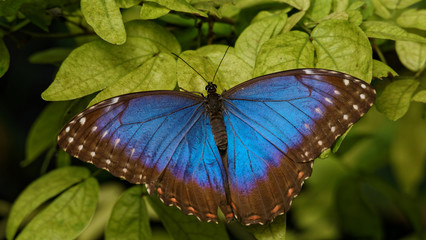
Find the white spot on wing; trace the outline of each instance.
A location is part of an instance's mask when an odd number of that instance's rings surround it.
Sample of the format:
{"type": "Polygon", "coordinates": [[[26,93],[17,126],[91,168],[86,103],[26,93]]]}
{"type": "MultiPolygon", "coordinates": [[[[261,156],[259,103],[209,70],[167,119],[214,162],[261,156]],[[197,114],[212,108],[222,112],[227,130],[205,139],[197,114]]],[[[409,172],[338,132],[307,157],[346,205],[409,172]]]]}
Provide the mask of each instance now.
{"type": "Polygon", "coordinates": [[[321,145],[319,146],[323,145],[323,143],[320,139],[320,141],[318,141],[318,145],[321,145]]]}
{"type": "Polygon", "coordinates": [[[329,98],[325,97],[324,99],[329,103],[333,103],[332,102],[329,98]]]}
{"type": "Polygon", "coordinates": [[[343,119],[346,120],[348,120],[348,115],[344,114],[346,115],[343,115],[343,119]]]}
{"type": "Polygon", "coordinates": [[[91,130],[93,132],[97,130],[97,126],[93,126],[91,130]]]}
{"type": "Polygon", "coordinates": [[[360,94],[360,98],[363,99],[365,99],[365,94],[360,94]]]}
{"type": "Polygon", "coordinates": [[[111,160],[110,159],[106,159],[106,161],[105,161],[107,165],[111,164],[111,160]]]}
{"type": "Polygon", "coordinates": [[[312,70],[308,69],[303,69],[302,71],[307,74],[314,74],[314,72],[312,70]]]}
{"type": "Polygon", "coordinates": [[[86,121],[86,117],[84,117],[79,120],[79,121],[81,125],[84,125],[86,121]]]}
{"type": "Polygon", "coordinates": [[[315,110],[317,113],[322,114],[322,112],[320,108],[315,108],[315,110]]]}
{"type": "Polygon", "coordinates": [[[69,143],[71,143],[75,140],[74,139],[73,137],[69,137],[68,140],[69,143]]]}
{"type": "Polygon", "coordinates": [[[334,90],[334,92],[336,95],[340,95],[341,94],[338,90],[334,90]]]}
{"type": "Polygon", "coordinates": [[[68,125],[65,130],[67,133],[70,131],[70,127],[68,125]]]}
{"type": "Polygon", "coordinates": [[[123,168],[122,170],[125,174],[126,172],[127,174],[128,170],[127,168],[123,168]]]}
{"type": "Polygon", "coordinates": [[[333,125],[331,128],[332,133],[333,131],[334,133],[336,129],[333,125]]]}
{"type": "Polygon", "coordinates": [[[89,154],[93,157],[95,156],[95,152],[94,151],[89,154]]]}
{"type": "Polygon", "coordinates": [[[112,99],[111,98],[111,103],[114,104],[118,102],[119,98],[120,97],[116,97],[112,99]]]}
{"type": "Polygon", "coordinates": [[[344,79],[343,81],[344,81],[345,86],[348,86],[350,82],[349,81],[348,79],[344,79]]]}
{"type": "Polygon", "coordinates": [[[364,90],[366,87],[366,85],[365,84],[361,84],[361,86],[364,90]]]}
{"type": "Polygon", "coordinates": [[[355,110],[358,110],[358,106],[354,104],[353,107],[355,110]]]}
{"type": "Polygon", "coordinates": [[[79,145],[78,148],[79,152],[80,151],[83,149],[83,145],[79,145]]]}
{"type": "Polygon", "coordinates": [[[106,136],[108,134],[108,130],[105,130],[103,133],[102,138],[106,136]]]}

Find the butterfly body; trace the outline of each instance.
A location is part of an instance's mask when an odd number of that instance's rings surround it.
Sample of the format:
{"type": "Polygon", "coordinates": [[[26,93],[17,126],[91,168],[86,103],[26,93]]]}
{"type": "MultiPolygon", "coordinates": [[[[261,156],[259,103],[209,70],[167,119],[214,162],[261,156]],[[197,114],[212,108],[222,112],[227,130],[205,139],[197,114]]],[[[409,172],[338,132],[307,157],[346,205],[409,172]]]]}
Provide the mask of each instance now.
{"type": "Polygon", "coordinates": [[[131,182],[145,184],[151,194],[156,193],[165,204],[176,206],[185,214],[194,215],[202,221],[217,221],[217,208],[221,209],[228,221],[235,218],[247,225],[268,223],[289,209],[292,201],[300,191],[305,180],[311,175],[313,160],[368,111],[375,99],[375,91],[367,83],[344,73],[321,69],[299,69],[266,75],[247,81],[219,94],[212,82],[206,87],[207,97],[186,92],[168,91],[156,91],[127,94],[103,101],[85,110],[68,123],[58,136],[58,143],[65,151],[82,160],[91,163],[131,182]]]}

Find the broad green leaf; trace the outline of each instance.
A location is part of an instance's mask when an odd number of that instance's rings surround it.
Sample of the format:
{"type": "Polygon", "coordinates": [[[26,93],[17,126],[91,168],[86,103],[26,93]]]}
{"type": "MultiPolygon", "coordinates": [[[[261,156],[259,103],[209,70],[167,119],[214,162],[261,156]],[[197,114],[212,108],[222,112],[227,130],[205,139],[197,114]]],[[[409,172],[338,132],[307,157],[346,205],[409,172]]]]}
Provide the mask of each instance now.
{"type": "Polygon", "coordinates": [[[91,105],[111,97],[128,93],[152,90],[173,90],[176,85],[176,61],[173,56],[166,53],[159,53],[159,54],[150,58],[137,68],[133,69],[127,74],[106,88],[93,99],[89,105],[91,105]]]}
{"type": "MultiPolygon", "coordinates": [[[[187,91],[190,91],[206,93],[205,86],[207,85],[207,81],[212,81],[215,72],[217,68],[208,57],[205,57],[195,51],[190,50],[181,53],[180,58],[182,58],[185,62],[178,58],[177,65],[177,79],[179,87],[187,91]]],[[[216,76],[215,82],[220,80],[221,75],[216,76]]],[[[222,90],[218,89],[218,93],[222,90]]]]}
{"type": "Polygon", "coordinates": [[[28,239],[75,239],[87,225],[92,217],[95,211],[97,203],[99,186],[97,180],[94,178],[89,178],[67,190],[59,196],[51,203],[31,220],[30,222],[17,237],[17,240],[28,239]]]}
{"type": "Polygon", "coordinates": [[[139,185],[130,188],[124,192],[116,203],[114,207],[108,222],[105,233],[105,240],[122,239],[151,239],[151,231],[146,204],[143,198],[143,188],[139,185]]]}
{"type": "Polygon", "coordinates": [[[287,16],[285,12],[281,12],[283,13],[273,15],[262,19],[248,26],[241,34],[236,41],[235,46],[236,54],[245,61],[252,67],[256,66],[255,65],[257,55],[260,50],[261,46],[268,40],[277,35],[282,31],[284,26],[287,19],[287,16]]]}
{"type": "Polygon", "coordinates": [[[49,48],[51,49],[44,50],[31,55],[29,58],[29,62],[35,64],[57,64],[62,62],[69,55],[72,50],[73,49],[67,48],[49,48]]]}
{"type": "Polygon", "coordinates": [[[192,5],[184,0],[147,0],[147,2],[153,2],[172,10],[180,12],[189,13],[197,15],[204,17],[207,17],[207,14],[194,8],[192,5]]]}
{"type": "Polygon", "coordinates": [[[372,50],[368,39],[359,27],[346,21],[340,20],[327,20],[317,25],[311,35],[316,52],[317,62],[315,67],[319,68],[332,69],[347,73],[368,82],[370,82],[372,78],[372,50]]]}
{"type": "Polygon", "coordinates": [[[289,4],[289,5],[294,7],[300,10],[305,11],[309,9],[310,5],[310,1],[308,0],[280,0],[278,1],[283,2],[289,4]]]}
{"type": "Polygon", "coordinates": [[[374,6],[374,10],[375,14],[376,14],[384,19],[388,19],[391,18],[392,15],[387,7],[383,4],[381,0],[372,0],[373,6],[374,6]]]}
{"type": "Polygon", "coordinates": [[[143,0],[115,0],[116,3],[119,8],[129,8],[137,5],[143,0]]]}
{"type": "Polygon", "coordinates": [[[315,2],[314,0],[307,12],[306,15],[309,19],[311,19],[316,22],[318,22],[329,14],[331,10],[332,6],[333,0],[316,0],[315,2]]]}
{"type": "Polygon", "coordinates": [[[424,43],[420,43],[408,41],[396,41],[395,48],[399,58],[403,65],[413,72],[415,72],[419,71],[425,67],[426,63],[426,42],[424,43]]]}
{"type": "Polygon", "coordinates": [[[309,35],[303,32],[297,31],[290,32],[281,34],[271,39],[264,43],[260,50],[256,60],[256,66],[253,75],[255,77],[267,74],[291,69],[302,68],[310,68],[314,67],[314,48],[309,38],[309,35]]]}
{"type": "Polygon", "coordinates": [[[60,193],[74,184],[83,180],[88,177],[89,177],[90,173],[86,168],[80,167],[65,167],[52,171],[31,183],[20,195],[15,202],[10,212],[6,230],[7,239],[13,239],[20,225],[25,218],[43,203],[60,193]]]}
{"type": "Polygon", "coordinates": [[[390,67],[386,64],[380,61],[373,59],[373,77],[380,78],[392,76],[398,76],[398,74],[390,67]]]}
{"type": "Polygon", "coordinates": [[[42,94],[43,100],[53,101],[68,100],[78,98],[100,90],[110,85],[139,66],[159,52],[155,44],[150,40],[133,37],[129,37],[125,44],[118,46],[112,45],[100,40],[94,41],[83,45],[73,50],[66,60],[62,64],[53,83],[42,94]]]}
{"type": "Polygon", "coordinates": [[[110,43],[120,45],[126,42],[126,34],[120,10],[117,5],[115,0],[81,0],[81,10],[87,22],[101,38],[110,43]]]}
{"type": "Polygon", "coordinates": [[[235,53],[235,49],[231,47],[229,48],[227,53],[224,55],[228,46],[222,45],[208,45],[195,50],[200,54],[209,58],[218,71],[216,78],[214,82],[218,87],[219,93],[223,90],[229,89],[234,86],[247,80],[251,79],[252,75],[252,68],[235,53]],[[223,61],[219,67],[219,64],[223,57],[223,61]],[[238,71],[235,70],[238,69],[238,71]]]}
{"type": "Polygon", "coordinates": [[[137,20],[135,21],[131,21],[126,24],[126,30],[128,37],[132,37],[145,38],[155,43],[161,50],[165,50],[176,54],[180,53],[181,49],[180,45],[175,36],[168,31],[162,26],[150,21],[143,21],[137,20]]]}
{"type": "Polygon", "coordinates": [[[358,26],[362,23],[363,19],[362,15],[360,10],[348,10],[347,13],[348,13],[349,21],[350,22],[358,26]]]}
{"type": "Polygon", "coordinates": [[[7,48],[3,40],[4,39],[0,39],[0,56],[3,56],[1,57],[0,58],[0,78],[6,73],[9,67],[10,61],[10,56],[7,48]]]}
{"type": "Polygon", "coordinates": [[[292,28],[305,16],[306,12],[307,11],[301,11],[293,14],[289,17],[288,18],[286,22],[282,32],[285,33],[291,31],[292,28]]]}
{"type": "Polygon", "coordinates": [[[0,16],[4,16],[8,17],[15,16],[19,10],[19,9],[24,2],[26,2],[26,0],[6,0],[4,1],[0,1],[0,16]]]}
{"type": "Polygon", "coordinates": [[[422,30],[426,30],[426,9],[420,9],[422,10],[416,9],[406,9],[397,19],[397,24],[402,27],[409,28],[416,28],[422,30]]]}
{"type": "Polygon", "coordinates": [[[404,118],[400,122],[397,132],[390,148],[390,166],[399,185],[404,191],[412,196],[417,195],[420,190],[424,177],[426,162],[426,122],[422,119],[423,111],[423,106],[419,105],[413,105],[413,106],[404,118]]]}
{"type": "Polygon", "coordinates": [[[394,24],[388,22],[380,21],[366,21],[361,24],[361,27],[365,33],[369,38],[375,38],[395,40],[409,41],[413,41],[421,43],[426,43],[426,38],[422,37],[422,36],[411,33],[409,33],[403,29],[394,24]]]}
{"type": "Polygon", "coordinates": [[[21,164],[22,166],[26,166],[31,163],[44,152],[50,147],[55,147],[56,143],[56,137],[63,125],[63,120],[66,109],[70,106],[71,102],[53,102],[48,105],[41,113],[33,124],[28,135],[26,142],[25,156],[25,160],[21,164]]]}
{"type": "Polygon", "coordinates": [[[415,92],[420,82],[413,80],[400,80],[391,83],[385,88],[381,95],[377,98],[376,102],[376,106],[379,111],[386,115],[387,118],[393,121],[395,121],[405,115],[408,110],[413,93],[415,92]]]}
{"type": "Polygon", "coordinates": [[[140,15],[141,19],[145,19],[147,20],[152,19],[156,19],[165,15],[169,13],[170,11],[171,10],[158,4],[154,2],[145,2],[142,6],[140,11],[140,15]]]}
{"type": "Polygon", "coordinates": [[[422,90],[422,91],[417,92],[412,99],[414,101],[419,102],[426,103],[426,90],[422,90]]]}
{"type": "Polygon", "coordinates": [[[156,196],[148,198],[150,204],[157,214],[166,229],[173,238],[177,240],[183,239],[190,240],[200,240],[221,239],[225,240],[229,239],[226,230],[225,225],[222,223],[216,224],[211,222],[211,223],[200,222],[197,218],[193,216],[189,216],[184,214],[175,207],[165,206],[156,196]]]}
{"type": "Polygon", "coordinates": [[[217,17],[219,19],[223,18],[220,12],[218,8],[217,10],[217,4],[212,1],[199,1],[201,2],[196,2],[194,3],[194,7],[199,10],[201,10],[208,13],[211,16],[217,17]]]}
{"type": "Polygon", "coordinates": [[[252,225],[248,227],[248,230],[259,240],[285,240],[286,232],[286,215],[285,215],[277,217],[272,223],[263,226],[261,225],[252,225]]]}
{"type": "Polygon", "coordinates": [[[422,1],[420,0],[380,0],[387,8],[392,9],[403,9],[408,7],[416,3],[422,1]]]}
{"type": "Polygon", "coordinates": [[[345,11],[348,8],[349,4],[349,0],[333,0],[333,12],[341,12],[345,11]]]}

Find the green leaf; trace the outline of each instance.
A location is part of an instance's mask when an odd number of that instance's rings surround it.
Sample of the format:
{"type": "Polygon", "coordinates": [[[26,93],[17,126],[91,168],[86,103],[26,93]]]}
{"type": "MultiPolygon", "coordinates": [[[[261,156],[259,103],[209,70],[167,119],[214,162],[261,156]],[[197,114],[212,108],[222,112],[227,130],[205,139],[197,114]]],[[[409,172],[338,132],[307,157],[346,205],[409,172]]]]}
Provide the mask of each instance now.
{"type": "Polygon", "coordinates": [[[255,65],[257,55],[260,50],[261,46],[268,40],[277,35],[282,31],[284,26],[287,19],[287,16],[285,12],[282,13],[263,18],[248,26],[241,34],[238,38],[235,45],[236,54],[245,61],[252,67],[256,66],[255,65]]]}
{"type": "Polygon", "coordinates": [[[405,117],[401,120],[391,146],[390,147],[390,165],[397,181],[404,192],[412,196],[418,195],[424,178],[426,163],[426,123],[422,118],[424,109],[420,104],[412,107],[405,117]]]}
{"type": "Polygon", "coordinates": [[[426,42],[424,43],[420,43],[408,41],[396,41],[395,48],[399,58],[403,65],[413,72],[415,72],[419,71],[425,67],[426,63],[426,42]]]}
{"type": "Polygon", "coordinates": [[[145,19],[147,20],[152,19],[156,19],[161,17],[169,13],[170,11],[171,10],[158,4],[154,2],[145,2],[142,6],[140,11],[140,15],[141,19],[145,19]]]}
{"type": "Polygon", "coordinates": [[[426,9],[420,9],[422,10],[416,9],[407,9],[398,17],[396,21],[399,26],[407,28],[416,28],[422,30],[426,30],[426,9]]]}
{"type": "Polygon", "coordinates": [[[0,59],[0,78],[6,73],[9,67],[10,61],[10,56],[7,48],[3,40],[4,39],[0,39],[0,56],[2,56],[0,59]]]}
{"type": "Polygon", "coordinates": [[[48,5],[46,2],[40,1],[26,1],[26,3],[24,3],[20,9],[20,12],[26,17],[35,25],[47,32],[49,31],[48,27],[49,27],[52,21],[53,17],[51,14],[46,14],[46,9],[48,5]]]}
{"type": "Polygon", "coordinates": [[[271,39],[264,43],[260,50],[256,60],[256,66],[253,75],[255,77],[275,72],[299,68],[310,68],[314,67],[314,48],[310,40],[310,36],[304,32],[296,31],[281,34],[271,39]]]}
{"type": "Polygon", "coordinates": [[[317,60],[316,68],[332,69],[347,73],[368,82],[370,82],[372,78],[372,50],[368,39],[359,27],[346,21],[340,20],[327,20],[317,25],[311,35],[316,52],[317,60]]]}
{"type": "Polygon", "coordinates": [[[143,189],[140,185],[129,188],[129,189],[124,192],[116,203],[111,214],[105,233],[105,240],[120,239],[151,239],[151,229],[149,223],[149,218],[145,202],[142,197],[143,189]]]}
{"type": "Polygon", "coordinates": [[[310,5],[310,1],[308,0],[281,0],[279,1],[284,2],[300,10],[301,10],[305,11],[309,9],[310,5]]]}
{"type": "Polygon", "coordinates": [[[301,11],[293,14],[289,17],[288,18],[282,31],[283,33],[288,32],[305,16],[306,12],[307,11],[301,11]]]}
{"type": "Polygon", "coordinates": [[[135,37],[147,39],[153,42],[162,50],[168,51],[177,54],[181,53],[181,48],[179,43],[174,35],[172,34],[162,26],[150,21],[143,21],[137,20],[135,21],[131,21],[126,24],[126,31],[129,37],[135,37]]]}
{"type": "Polygon", "coordinates": [[[236,55],[234,48],[230,47],[225,55],[224,55],[228,46],[222,45],[207,45],[196,50],[196,52],[203,56],[208,57],[212,63],[214,67],[218,70],[216,78],[214,82],[218,87],[219,93],[223,90],[228,89],[238,84],[248,80],[252,78],[252,69],[246,62],[236,55]],[[223,57],[223,60],[220,66],[219,65],[223,57]],[[238,71],[234,70],[238,68],[238,71]]]}
{"type": "MultiPolygon", "coordinates": [[[[20,225],[25,218],[43,203],[60,193],[72,185],[88,177],[90,173],[86,168],[80,167],[65,167],[53,171],[32,182],[20,195],[15,202],[10,212],[6,230],[7,239],[13,239],[20,225]]],[[[48,229],[53,229],[49,227],[48,229]]]]}
{"type": "Polygon", "coordinates": [[[426,90],[422,90],[422,91],[417,92],[412,99],[414,101],[419,102],[426,103],[426,90]]]}
{"type": "Polygon", "coordinates": [[[29,58],[29,62],[35,64],[57,64],[62,62],[69,55],[72,50],[73,49],[67,48],[49,48],[51,49],[44,50],[31,55],[29,58]]]}
{"type": "Polygon", "coordinates": [[[259,240],[285,240],[286,232],[286,215],[285,215],[277,217],[272,223],[263,226],[261,225],[252,225],[248,227],[248,230],[259,240]]]}
{"type": "Polygon", "coordinates": [[[141,65],[107,87],[94,98],[89,105],[92,105],[103,100],[119,95],[135,92],[153,90],[173,90],[176,85],[176,61],[172,55],[165,53],[159,53],[158,55],[154,56],[146,61],[141,65]]]}
{"type": "Polygon", "coordinates": [[[387,19],[391,18],[392,15],[387,7],[383,4],[381,0],[372,0],[373,6],[374,6],[374,10],[375,14],[376,14],[381,17],[385,19],[387,19]]]}
{"type": "Polygon", "coordinates": [[[164,226],[171,236],[175,239],[200,240],[221,239],[225,240],[229,239],[226,230],[225,225],[222,223],[217,224],[213,223],[200,222],[197,218],[193,216],[189,216],[184,214],[175,207],[166,206],[156,197],[149,197],[148,199],[150,204],[157,214],[164,226]]]}
{"type": "Polygon", "coordinates": [[[119,8],[129,8],[137,5],[143,0],[115,0],[116,3],[119,8]]]}
{"type": "Polygon", "coordinates": [[[17,240],[28,239],[75,239],[87,225],[91,219],[96,209],[99,188],[97,180],[94,178],[89,178],[79,184],[67,190],[58,197],[30,221],[30,222],[18,236],[17,240]]]}
{"type": "Polygon", "coordinates": [[[392,9],[403,9],[412,5],[416,3],[422,1],[420,0],[380,0],[387,8],[392,9]]]}
{"type": "Polygon", "coordinates": [[[386,87],[381,95],[377,98],[376,102],[376,106],[378,110],[384,114],[391,120],[395,121],[405,115],[408,110],[413,93],[415,92],[420,82],[413,80],[400,80],[391,83],[386,87]]]}
{"type": "Polygon", "coordinates": [[[111,45],[101,40],[94,41],[83,45],[75,49],[62,64],[53,83],[42,94],[43,100],[53,101],[68,100],[78,98],[87,95],[105,88],[135,69],[153,56],[159,52],[158,47],[150,40],[133,37],[129,37],[125,44],[118,46],[111,45]]]}
{"type": "Polygon", "coordinates": [[[15,16],[19,10],[21,6],[27,0],[6,0],[4,1],[0,1],[0,16],[4,16],[9,17],[15,16]]]}
{"type": "Polygon", "coordinates": [[[369,38],[375,38],[395,40],[409,41],[413,41],[421,43],[426,43],[426,38],[422,37],[422,36],[411,33],[409,33],[403,29],[394,24],[388,22],[380,21],[366,21],[361,24],[361,27],[369,38]]]}
{"type": "Polygon", "coordinates": [[[332,6],[333,0],[316,0],[315,2],[314,0],[307,12],[306,15],[308,18],[316,22],[318,22],[329,14],[331,10],[332,6]]]}
{"type": "Polygon", "coordinates": [[[81,0],[81,10],[87,22],[101,38],[110,43],[120,45],[126,42],[126,34],[120,10],[117,5],[115,0],[81,0]]]}
{"type": "Polygon", "coordinates": [[[190,4],[184,0],[147,0],[147,2],[153,2],[172,10],[180,12],[189,13],[197,15],[204,17],[207,17],[207,14],[203,12],[198,10],[191,6],[191,4],[190,4]]]}
{"type": "Polygon", "coordinates": [[[373,59],[373,77],[380,78],[392,76],[394,77],[399,75],[393,70],[393,69],[386,64],[380,61],[373,59]]]}
{"type": "Polygon", "coordinates": [[[20,164],[25,167],[31,163],[44,152],[50,147],[55,147],[56,143],[56,137],[63,125],[63,120],[66,109],[70,106],[71,102],[53,102],[48,105],[41,113],[33,124],[28,135],[26,143],[25,160],[20,164]]]}

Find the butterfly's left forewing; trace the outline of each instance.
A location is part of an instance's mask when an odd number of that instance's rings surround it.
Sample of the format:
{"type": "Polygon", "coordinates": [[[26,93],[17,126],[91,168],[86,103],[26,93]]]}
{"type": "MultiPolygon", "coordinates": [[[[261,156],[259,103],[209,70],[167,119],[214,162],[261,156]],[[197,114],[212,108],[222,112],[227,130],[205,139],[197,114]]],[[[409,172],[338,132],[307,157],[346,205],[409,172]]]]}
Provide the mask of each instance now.
{"type": "Polygon", "coordinates": [[[91,107],[78,115],[65,126],[58,137],[58,144],[67,152],[83,161],[92,163],[98,167],[106,169],[116,176],[121,177],[133,183],[145,183],[151,194],[155,192],[166,205],[174,205],[181,209],[183,213],[194,215],[205,221],[217,221],[217,210],[219,206],[226,208],[225,192],[223,186],[223,169],[219,153],[214,143],[213,137],[203,102],[203,98],[192,94],[172,91],[153,91],[124,95],[106,100],[91,107]]]}
{"type": "Polygon", "coordinates": [[[368,111],[375,99],[375,92],[368,84],[351,76],[333,71],[318,69],[304,69],[283,72],[264,76],[246,82],[237,86],[222,94],[224,101],[224,115],[228,138],[228,147],[227,156],[230,197],[235,216],[244,224],[263,223],[269,222],[279,215],[288,210],[294,197],[300,192],[302,184],[311,174],[313,161],[324,150],[332,145],[337,137],[341,135],[364,114],[368,111]]]}

